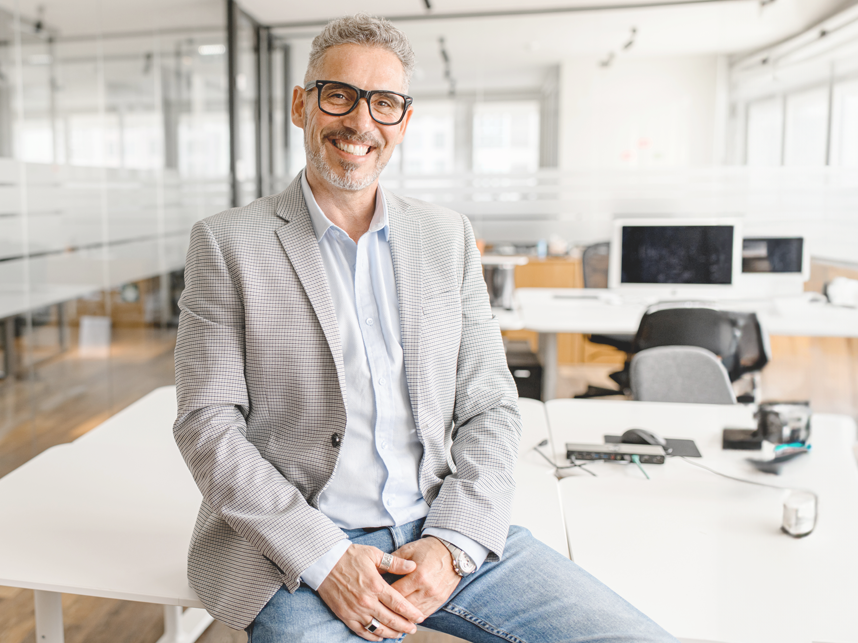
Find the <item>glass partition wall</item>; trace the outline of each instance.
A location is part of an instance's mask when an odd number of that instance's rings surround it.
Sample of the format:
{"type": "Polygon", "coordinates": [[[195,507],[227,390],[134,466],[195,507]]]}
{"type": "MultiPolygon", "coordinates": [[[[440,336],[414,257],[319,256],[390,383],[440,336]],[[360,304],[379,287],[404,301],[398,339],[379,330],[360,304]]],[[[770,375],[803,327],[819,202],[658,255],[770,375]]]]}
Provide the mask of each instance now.
{"type": "Polygon", "coordinates": [[[231,116],[232,184],[232,205],[237,206],[245,205],[254,199],[283,190],[299,167],[290,168],[288,160],[291,87],[289,75],[289,46],[287,41],[275,37],[268,28],[259,24],[234,2],[228,0],[229,68],[231,116]]]}
{"type": "MultiPolygon", "coordinates": [[[[183,32],[174,28],[129,36],[106,34],[69,38],[47,26],[38,28],[25,17],[0,11],[0,284],[0,477],[51,445],[71,441],[157,386],[172,384],[177,305],[189,232],[195,221],[229,207],[233,200],[230,177],[230,116],[226,16],[221,27],[183,32]]],[[[100,24],[94,8],[92,24],[100,24]]]]}

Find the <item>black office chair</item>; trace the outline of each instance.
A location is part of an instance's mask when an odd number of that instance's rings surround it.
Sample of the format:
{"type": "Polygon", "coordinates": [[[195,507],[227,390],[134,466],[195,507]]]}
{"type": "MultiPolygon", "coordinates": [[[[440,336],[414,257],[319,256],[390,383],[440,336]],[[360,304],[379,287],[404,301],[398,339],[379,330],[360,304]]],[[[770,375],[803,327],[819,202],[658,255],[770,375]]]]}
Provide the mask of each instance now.
{"type": "Polygon", "coordinates": [[[740,333],[734,318],[724,312],[696,302],[670,302],[650,306],[641,320],[634,342],[634,352],[662,346],[688,345],[704,348],[721,357],[722,362],[729,373],[738,354],[739,337],[740,333]]]}
{"type": "MultiPolygon", "coordinates": [[[[765,335],[755,314],[719,310],[698,302],[669,302],[650,306],[643,316],[629,352],[633,354],[652,348],[664,346],[694,346],[706,349],[719,356],[733,383],[749,372],[759,372],[768,360],[768,349],[765,335]]],[[[583,398],[625,394],[630,390],[630,358],[622,370],[609,375],[619,386],[619,390],[603,389],[610,392],[591,391],[576,397],[583,398]]],[[[739,402],[755,401],[750,399],[740,397],[739,402]]]]}
{"type": "MultiPolygon", "coordinates": [[[[694,346],[707,349],[719,357],[729,373],[735,359],[739,342],[739,337],[734,321],[722,312],[696,302],[670,302],[652,306],[648,308],[641,320],[630,353],[636,353],[651,348],[665,346],[694,346]]],[[[611,374],[611,378],[618,383],[624,392],[630,389],[629,367],[632,360],[628,360],[622,371],[611,374]]]]}

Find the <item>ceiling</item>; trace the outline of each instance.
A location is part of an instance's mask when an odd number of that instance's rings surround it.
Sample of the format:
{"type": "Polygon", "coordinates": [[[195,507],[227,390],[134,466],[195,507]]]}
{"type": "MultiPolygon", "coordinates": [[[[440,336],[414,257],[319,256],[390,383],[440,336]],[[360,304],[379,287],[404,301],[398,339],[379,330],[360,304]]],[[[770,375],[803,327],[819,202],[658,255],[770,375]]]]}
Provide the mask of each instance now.
{"type": "MultiPolygon", "coordinates": [[[[577,55],[602,55],[627,43],[632,28],[637,28],[637,35],[631,53],[656,55],[736,53],[760,48],[796,34],[844,7],[854,4],[854,0],[762,0],[730,0],[670,6],[611,9],[615,5],[653,4],[652,0],[539,0],[535,3],[525,3],[520,0],[431,0],[432,10],[427,12],[423,0],[373,0],[356,3],[352,0],[327,0],[323,3],[288,3],[281,0],[241,0],[240,4],[263,24],[286,25],[311,21],[319,22],[359,10],[379,15],[404,18],[397,24],[416,39],[444,35],[457,42],[461,52],[485,57],[522,58],[542,63],[577,55]],[[511,11],[540,11],[556,9],[558,13],[488,17],[428,19],[434,16],[511,11]]],[[[289,31],[316,32],[319,27],[299,28],[289,31]]]]}
{"type": "MultiPolygon", "coordinates": [[[[327,0],[313,3],[284,0],[239,0],[239,4],[262,24],[278,26],[275,33],[296,42],[296,54],[304,55],[309,41],[327,19],[357,11],[389,16],[410,36],[419,61],[414,80],[428,91],[445,91],[439,38],[443,38],[451,61],[451,70],[461,87],[512,87],[539,84],[550,67],[569,57],[591,57],[595,64],[611,55],[616,57],[735,54],[756,50],[795,35],[858,0],[699,0],[694,4],[643,7],[634,5],[655,4],[660,0],[516,0],[430,0],[433,9],[427,10],[423,0],[327,0]],[[474,13],[520,12],[557,10],[551,13],[472,17],[474,13]],[[611,8],[621,2],[626,8],[611,8]]],[[[19,5],[22,16],[33,19],[39,16],[62,38],[146,31],[160,29],[222,27],[226,21],[225,0],[0,0],[0,6],[12,11],[19,5]]]]}
{"type": "MultiPolygon", "coordinates": [[[[374,0],[357,5],[351,0],[331,0],[294,6],[278,0],[241,0],[242,6],[264,24],[279,25],[276,34],[309,39],[318,32],[319,26],[300,25],[309,21],[321,21],[359,9],[376,14],[409,18],[395,21],[410,37],[418,62],[414,83],[421,92],[443,92],[445,85],[439,38],[443,38],[451,63],[451,71],[460,88],[470,87],[496,91],[506,86],[539,86],[550,67],[569,57],[591,57],[595,65],[613,55],[615,61],[628,56],[661,56],[735,54],[756,50],[794,35],[853,3],[840,0],[779,0],[761,7],[759,0],[740,0],[669,6],[608,9],[612,0],[541,0],[537,8],[566,8],[586,5],[600,9],[542,14],[483,17],[449,17],[453,13],[533,9],[519,0],[429,0],[434,8],[427,12],[422,0],[374,0]],[[635,29],[632,45],[624,50],[635,29]],[[434,14],[448,17],[431,19],[434,14]]],[[[640,4],[642,0],[621,0],[625,5],[640,4]]]]}
{"type": "MultiPolygon", "coordinates": [[[[433,9],[427,10],[423,0],[329,0],[314,3],[283,0],[239,0],[239,4],[262,24],[281,25],[311,22],[319,24],[336,16],[362,11],[373,14],[410,19],[397,23],[419,38],[447,32],[472,43],[472,50],[519,53],[523,46],[532,60],[541,62],[584,53],[598,55],[625,43],[632,27],[639,28],[634,50],[637,54],[730,53],[760,48],[793,35],[857,0],[696,0],[697,4],[683,5],[681,0],[533,0],[429,0],[433,9]],[[559,12],[526,16],[465,18],[421,20],[429,17],[510,11],[553,11],[559,12]],[[659,3],[676,3],[672,6],[637,8],[633,6],[659,3]],[[613,9],[618,4],[633,8],[613,9]]],[[[63,37],[140,31],[162,28],[194,28],[224,25],[226,0],[0,0],[0,6],[13,13],[18,6],[22,16],[35,20],[39,15],[63,37]]],[[[312,32],[318,29],[314,26],[299,31],[312,32]]]]}

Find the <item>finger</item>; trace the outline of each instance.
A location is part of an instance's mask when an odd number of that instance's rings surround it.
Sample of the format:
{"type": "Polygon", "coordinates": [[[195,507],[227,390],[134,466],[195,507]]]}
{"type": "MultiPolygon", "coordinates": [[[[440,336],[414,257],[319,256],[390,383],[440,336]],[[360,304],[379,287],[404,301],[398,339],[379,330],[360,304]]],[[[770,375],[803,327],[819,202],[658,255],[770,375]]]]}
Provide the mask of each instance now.
{"type": "Polygon", "coordinates": [[[392,555],[402,558],[408,559],[411,548],[412,543],[405,543],[407,544],[393,551],[392,555]]]}
{"type": "MultiPolygon", "coordinates": [[[[420,588],[419,584],[414,579],[413,575],[405,575],[391,584],[392,588],[401,594],[404,598],[408,598],[412,594],[420,588]]],[[[409,598],[409,602],[412,602],[409,598]]]]}
{"type": "Polygon", "coordinates": [[[422,612],[415,607],[398,592],[388,585],[386,590],[380,593],[378,597],[379,601],[392,612],[413,623],[419,623],[423,621],[425,617],[422,612]]]}
{"type": "MultiPolygon", "coordinates": [[[[383,638],[375,633],[371,633],[365,629],[364,625],[356,621],[346,622],[347,627],[364,640],[377,642],[383,640],[383,638]]],[[[375,631],[380,633],[380,628],[375,631]]]]}
{"type": "Polygon", "coordinates": [[[401,576],[410,573],[416,569],[417,565],[414,561],[404,559],[397,556],[392,556],[391,559],[390,565],[386,573],[389,573],[401,576]]]}
{"type": "Polygon", "coordinates": [[[387,554],[379,549],[373,547],[375,555],[375,565],[383,573],[390,573],[398,575],[404,575],[416,569],[416,563],[396,555],[396,552],[391,554],[387,554]],[[386,571],[381,569],[386,562],[385,557],[389,558],[389,565],[386,571]]]}
{"type": "Polygon", "coordinates": [[[405,634],[414,634],[417,630],[415,624],[406,620],[399,615],[389,610],[384,605],[378,604],[377,609],[376,620],[382,624],[374,633],[385,638],[397,638],[405,634]]]}

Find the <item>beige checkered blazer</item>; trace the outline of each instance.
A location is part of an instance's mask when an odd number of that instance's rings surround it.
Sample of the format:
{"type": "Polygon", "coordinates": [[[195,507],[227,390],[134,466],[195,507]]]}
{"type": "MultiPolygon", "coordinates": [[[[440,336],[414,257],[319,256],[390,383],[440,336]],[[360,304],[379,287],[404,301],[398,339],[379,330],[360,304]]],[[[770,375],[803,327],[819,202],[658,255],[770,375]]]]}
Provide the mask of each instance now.
{"type": "MultiPolygon", "coordinates": [[[[318,245],[298,178],[285,191],[198,222],[191,231],[176,351],[178,416],[173,429],[177,444],[203,496],[189,551],[189,582],[212,615],[234,628],[245,628],[282,584],[294,592],[301,572],[346,535],[318,510],[318,499],[335,472],[338,456],[335,434],[344,435],[347,415],[343,361],[337,322],[318,245]]],[[[387,193],[390,243],[400,310],[401,334],[408,387],[419,437],[424,447],[418,482],[430,509],[425,525],[457,530],[489,548],[491,560],[502,555],[509,524],[520,423],[515,386],[506,365],[498,324],[492,317],[478,253],[468,219],[447,209],[387,193]],[[452,472],[444,447],[452,437],[452,472]]]]}

